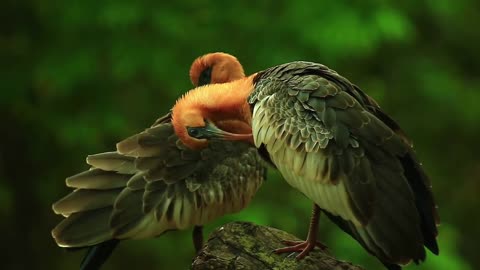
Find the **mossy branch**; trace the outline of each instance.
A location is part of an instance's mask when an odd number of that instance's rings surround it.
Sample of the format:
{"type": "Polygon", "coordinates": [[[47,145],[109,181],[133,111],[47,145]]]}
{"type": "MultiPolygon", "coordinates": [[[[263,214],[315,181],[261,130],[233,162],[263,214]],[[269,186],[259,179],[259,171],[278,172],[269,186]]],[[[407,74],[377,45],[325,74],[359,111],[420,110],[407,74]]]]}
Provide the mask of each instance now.
{"type": "Polygon", "coordinates": [[[363,270],[362,268],[336,259],[327,253],[317,248],[302,260],[298,261],[292,256],[285,254],[278,255],[272,252],[273,250],[284,246],[281,241],[284,240],[300,240],[292,235],[277,229],[245,222],[234,222],[225,225],[212,233],[207,243],[196,257],[191,267],[192,270],[202,270],[225,269],[233,270],[242,269],[288,270],[308,270],[312,269],[321,270],[363,270]]]}

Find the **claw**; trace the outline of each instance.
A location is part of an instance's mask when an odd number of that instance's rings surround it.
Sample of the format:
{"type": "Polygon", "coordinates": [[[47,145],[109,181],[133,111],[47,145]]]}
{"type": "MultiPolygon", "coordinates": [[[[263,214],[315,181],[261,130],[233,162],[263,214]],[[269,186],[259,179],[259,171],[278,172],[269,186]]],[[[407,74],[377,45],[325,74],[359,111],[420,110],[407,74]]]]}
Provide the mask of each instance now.
{"type": "Polygon", "coordinates": [[[281,241],[288,247],[280,248],[273,251],[277,254],[286,253],[293,253],[287,256],[288,257],[289,257],[294,253],[299,252],[301,253],[296,256],[297,261],[302,259],[306,256],[317,246],[321,249],[323,250],[327,249],[327,246],[317,241],[318,242],[313,243],[306,241],[281,241]]]}
{"type": "Polygon", "coordinates": [[[314,204],[309,230],[306,241],[283,241],[281,242],[288,246],[274,250],[275,254],[286,253],[293,253],[289,255],[288,254],[287,258],[291,256],[294,253],[300,252],[296,257],[297,260],[301,260],[306,256],[317,246],[322,250],[326,250],[327,246],[318,241],[316,241],[317,237],[318,225],[318,221],[320,213],[320,209],[318,205],[314,204]]]}
{"type": "Polygon", "coordinates": [[[292,257],[297,253],[290,253],[290,254],[285,257],[289,259],[292,257]]]}
{"type": "MultiPolygon", "coordinates": [[[[289,246],[293,246],[305,243],[308,241],[298,241],[282,240],[281,242],[286,245],[289,246]]],[[[321,242],[317,240],[315,246],[319,248],[323,251],[328,249],[328,246],[327,246],[321,242]]]]}

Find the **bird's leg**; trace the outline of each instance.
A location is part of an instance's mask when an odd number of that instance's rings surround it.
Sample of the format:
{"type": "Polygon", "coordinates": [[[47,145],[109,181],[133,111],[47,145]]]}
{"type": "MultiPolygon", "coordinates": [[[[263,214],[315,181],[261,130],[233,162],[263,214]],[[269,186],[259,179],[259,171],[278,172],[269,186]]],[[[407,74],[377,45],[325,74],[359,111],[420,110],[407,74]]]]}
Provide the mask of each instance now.
{"type": "Polygon", "coordinates": [[[197,254],[198,254],[200,250],[203,246],[203,226],[194,226],[193,232],[192,235],[194,247],[197,254]]]}
{"type": "Polygon", "coordinates": [[[281,241],[288,246],[287,247],[276,249],[274,252],[278,254],[280,253],[293,252],[299,252],[301,253],[295,257],[298,261],[308,255],[308,253],[312,250],[317,246],[323,250],[327,248],[326,246],[321,243],[317,241],[318,227],[319,223],[320,209],[315,203],[314,205],[307,238],[305,241],[281,241]]]}

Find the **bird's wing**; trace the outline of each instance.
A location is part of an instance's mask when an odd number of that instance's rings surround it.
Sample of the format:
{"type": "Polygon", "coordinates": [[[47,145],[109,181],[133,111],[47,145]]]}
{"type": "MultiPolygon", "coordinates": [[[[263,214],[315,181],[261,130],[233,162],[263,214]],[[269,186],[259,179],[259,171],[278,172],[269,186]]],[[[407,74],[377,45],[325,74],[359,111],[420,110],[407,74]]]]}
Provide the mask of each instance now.
{"type": "Polygon", "coordinates": [[[391,129],[364,108],[356,98],[345,91],[336,83],[321,74],[323,66],[302,62],[298,62],[272,69],[260,75],[264,78],[258,81],[250,102],[255,103],[252,122],[255,142],[257,146],[264,144],[278,167],[288,167],[293,176],[302,176],[304,181],[321,183],[322,192],[331,192],[327,190],[334,187],[335,196],[317,194],[319,198],[313,199],[325,201],[321,207],[359,225],[368,223],[373,213],[373,208],[376,198],[376,180],[371,169],[370,159],[366,155],[366,148],[372,146],[378,155],[393,154],[404,154],[405,147],[391,129]],[[336,199],[342,199],[342,202],[334,203],[336,199]],[[342,208],[338,203],[344,204],[342,208]]]}
{"type": "Polygon", "coordinates": [[[67,179],[67,185],[77,189],[54,205],[54,211],[68,217],[54,229],[53,234],[58,243],[64,246],[81,246],[92,245],[112,238],[137,238],[152,237],[168,230],[203,224],[219,216],[240,210],[248,203],[264,179],[264,168],[255,150],[247,144],[236,144],[232,142],[223,142],[211,143],[208,148],[198,151],[191,150],[184,146],[174,133],[169,114],[159,120],[151,127],[140,133],[128,138],[117,144],[117,151],[88,156],[87,161],[93,169],[67,179]]]}
{"type": "Polygon", "coordinates": [[[156,126],[160,124],[169,123],[171,120],[172,114],[171,109],[168,113],[158,118],[151,127],[152,127],[156,126]]]}
{"type": "MultiPolygon", "coordinates": [[[[428,220],[433,215],[430,207],[424,214],[421,208],[429,203],[418,205],[417,198],[418,190],[414,190],[415,183],[425,185],[423,178],[409,179],[402,158],[412,153],[409,143],[397,125],[381,111],[374,101],[347,80],[323,65],[307,62],[293,62],[260,72],[254,80],[255,88],[249,98],[249,102],[253,107],[252,126],[256,147],[266,147],[272,160],[289,183],[301,191],[326,211],[340,217],[358,231],[357,239],[370,251],[386,261],[407,262],[412,258],[422,260],[425,256],[423,241],[417,241],[425,237],[421,231],[420,215],[426,215],[428,220]]],[[[432,194],[427,187],[427,194],[432,194]]]]}
{"type": "Polygon", "coordinates": [[[246,144],[235,144],[231,142],[211,142],[208,148],[201,150],[192,150],[186,147],[175,134],[171,123],[166,119],[152,127],[117,144],[117,149],[120,154],[135,158],[135,168],[141,172],[141,176],[131,179],[128,184],[128,188],[124,190],[117,200],[115,207],[122,210],[112,216],[112,226],[115,226],[115,221],[123,216],[122,212],[129,208],[131,204],[122,204],[123,194],[127,195],[134,194],[135,190],[139,188],[143,201],[143,213],[147,213],[153,210],[156,221],[164,219],[173,227],[179,229],[196,224],[202,224],[226,212],[238,211],[237,203],[244,205],[242,197],[235,203],[235,197],[247,195],[250,199],[255,191],[243,192],[244,187],[255,186],[254,191],[258,186],[258,181],[263,178],[263,168],[254,150],[246,144]],[[205,213],[196,210],[205,204],[209,205],[210,210],[204,209],[205,213]],[[224,207],[223,203],[232,200],[234,204],[224,207]],[[246,184],[249,179],[252,185],[246,184]],[[235,195],[235,184],[238,189],[235,195]]]}

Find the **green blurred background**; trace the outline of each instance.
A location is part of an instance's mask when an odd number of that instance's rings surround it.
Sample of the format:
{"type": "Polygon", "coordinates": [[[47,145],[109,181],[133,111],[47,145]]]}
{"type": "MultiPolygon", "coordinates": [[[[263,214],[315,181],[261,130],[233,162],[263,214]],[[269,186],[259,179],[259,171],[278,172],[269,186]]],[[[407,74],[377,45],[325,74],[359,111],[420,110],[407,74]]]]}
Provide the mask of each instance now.
{"type": "MultiPolygon", "coordinates": [[[[180,2],[152,1],[23,1],[3,0],[0,9],[0,112],[2,124],[0,135],[0,226],[2,233],[2,269],[76,269],[84,253],[67,253],[55,246],[49,231],[62,219],[51,212],[51,204],[69,191],[64,184],[65,177],[86,169],[85,155],[114,149],[116,142],[147,127],[159,116],[167,112],[181,94],[191,88],[188,76],[189,66],[195,57],[209,52],[222,51],[236,55],[249,74],[274,65],[296,60],[308,60],[326,64],[358,85],[377,100],[401,125],[414,141],[419,156],[432,180],[442,219],[439,238],[441,253],[439,257],[429,256],[427,263],[415,269],[480,269],[480,257],[477,252],[480,230],[480,164],[478,140],[480,133],[480,33],[479,28],[480,2],[475,0],[385,1],[287,1],[184,1],[180,2]]],[[[225,218],[207,226],[207,232],[231,220],[244,220],[277,227],[301,237],[306,235],[311,203],[285,183],[278,174],[270,171],[270,179],[245,211],[225,218]]],[[[154,240],[123,242],[103,269],[187,269],[193,254],[189,231],[171,233],[154,240]]],[[[338,257],[361,264],[371,269],[381,269],[380,265],[348,237],[323,218],[321,237],[338,257]]]]}

